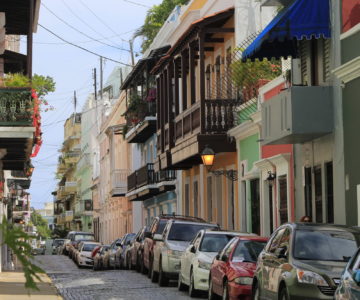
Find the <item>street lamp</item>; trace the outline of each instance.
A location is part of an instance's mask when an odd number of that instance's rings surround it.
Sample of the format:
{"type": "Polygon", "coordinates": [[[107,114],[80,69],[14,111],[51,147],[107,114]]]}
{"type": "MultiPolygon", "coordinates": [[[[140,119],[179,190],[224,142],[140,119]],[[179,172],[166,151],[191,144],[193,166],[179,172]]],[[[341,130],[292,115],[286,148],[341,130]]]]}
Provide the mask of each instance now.
{"type": "Polygon", "coordinates": [[[211,170],[213,166],[215,158],[215,153],[207,144],[206,146],[202,152],[201,155],[202,160],[208,172],[215,175],[216,176],[220,176],[222,175],[232,181],[237,181],[238,179],[238,175],[237,171],[232,169],[230,170],[217,170],[213,171],[211,170]]]}

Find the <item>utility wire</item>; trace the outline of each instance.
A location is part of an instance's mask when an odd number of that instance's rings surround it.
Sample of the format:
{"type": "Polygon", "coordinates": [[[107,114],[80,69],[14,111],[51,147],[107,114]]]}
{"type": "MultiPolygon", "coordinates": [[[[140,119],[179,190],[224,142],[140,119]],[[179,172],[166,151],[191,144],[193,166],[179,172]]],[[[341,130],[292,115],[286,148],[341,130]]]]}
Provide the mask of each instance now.
{"type": "Polygon", "coordinates": [[[145,5],[144,4],[133,1],[128,0],[124,0],[122,1],[127,2],[135,5],[144,7],[149,8],[151,8],[151,6],[145,5]]]}
{"type": "Polygon", "coordinates": [[[128,51],[129,52],[130,50],[123,48],[122,48],[105,43],[98,40],[79,30],[75,27],[70,24],[58,16],[44,4],[42,3],[40,4],[46,9],[59,20],[66,25],[75,31],[83,35],[92,40],[104,45],[120,50],[124,51],[128,51]]]}
{"type": "MultiPolygon", "coordinates": [[[[63,3],[70,12],[78,19],[84,24],[97,34],[106,39],[107,40],[108,40],[103,34],[95,29],[80,17],[73,11],[65,1],[66,0],[62,0],[63,3]]],[[[112,43],[116,45],[113,41],[109,40],[112,43]]]]}
{"type": "Polygon", "coordinates": [[[81,46],[75,44],[66,40],[44,26],[40,24],[37,25],[39,26],[50,33],[55,36],[59,39],[70,45],[71,45],[96,56],[101,57],[108,60],[113,62],[118,63],[125,66],[132,67],[131,65],[115,60],[104,56],[87,49],[81,46]]]}

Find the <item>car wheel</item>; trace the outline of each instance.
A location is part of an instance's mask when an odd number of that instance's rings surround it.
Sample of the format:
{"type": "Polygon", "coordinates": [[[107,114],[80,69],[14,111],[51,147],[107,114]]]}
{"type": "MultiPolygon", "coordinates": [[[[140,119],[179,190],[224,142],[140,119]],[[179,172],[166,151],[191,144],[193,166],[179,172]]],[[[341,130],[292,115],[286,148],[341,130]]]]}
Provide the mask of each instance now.
{"type": "Polygon", "coordinates": [[[146,267],[145,266],[143,258],[143,256],[144,255],[140,254],[139,262],[140,268],[140,272],[141,274],[145,274],[149,273],[146,267]]]}
{"type": "Polygon", "coordinates": [[[225,300],[229,300],[229,297],[228,284],[227,280],[225,280],[223,286],[223,292],[222,299],[225,300]]]}
{"type": "Polygon", "coordinates": [[[155,283],[158,282],[158,278],[159,276],[158,272],[155,271],[153,265],[153,261],[151,264],[151,282],[155,283]]]}
{"type": "Polygon", "coordinates": [[[151,278],[152,276],[152,260],[150,260],[149,262],[148,275],[147,273],[148,278],[151,278]]]}
{"type": "Polygon", "coordinates": [[[216,294],[213,291],[213,284],[211,279],[211,275],[210,274],[209,283],[208,299],[209,300],[216,300],[218,298],[216,294]]]}
{"type": "Polygon", "coordinates": [[[258,283],[259,282],[256,282],[253,287],[253,291],[252,295],[253,293],[252,299],[255,300],[260,300],[260,289],[258,283]]]}
{"type": "Polygon", "coordinates": [[[287,292],[286,287],[283,287],[280,292],[280,294],[279,292],[280,296],[279,299],[282,300],[288,300],[289,298],[287,292]]]}
{"type": "Polygon", "coordinates": [[[182,281],[182,277],[181,273],[179,273],[178,282],[178,290],[180,291],[184,291],[186,290],[186,286],[182,281]]]}
{"type": "Polygon", "coordinates": [[[137,254],[136,256],[136,260],[135,269],[137,272],[142,273],[141,262],[140,257],[141,259],[140,254],[137,254]]]}
{"type": "Polygon", "coordinates": [[[192,297],[196,297],[198,293],[196,292],[199,292],[195,289],[194,280],[194,275],[192,270],[191,269],[190,275],[189,292],[189,296],[192,297]]]}
{"type": "Polygon", "coordinates": [[[133,269],[131,259],[131,257],[128,253],[126,261],[127,266],[126,266],[128,270],[132,270],[133,269]]]}
{"type": "Polygon", "coordinates": [[[163,272],[162,265],[162,261],[160,258],[159,265],[159,286],[162,287],[168,286],[169,280],[165,273],[163,272]]]}

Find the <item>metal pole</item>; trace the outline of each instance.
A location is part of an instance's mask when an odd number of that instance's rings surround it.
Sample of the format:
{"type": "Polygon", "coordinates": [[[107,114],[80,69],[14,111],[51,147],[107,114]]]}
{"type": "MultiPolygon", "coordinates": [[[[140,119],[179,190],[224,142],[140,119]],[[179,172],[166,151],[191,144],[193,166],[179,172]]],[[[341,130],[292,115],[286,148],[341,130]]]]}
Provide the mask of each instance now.
{"type": "Polygon", "coordinates": [[[94,87],[94,99],[97,100],[97,81],[96,68],[94,68],[93,71],[94,87]]]}
{"type": "Polygon", "coordinates": [[[101,55],[100,60],[100,94],[102,100],[103,97],[103,58],[101,55]]]}

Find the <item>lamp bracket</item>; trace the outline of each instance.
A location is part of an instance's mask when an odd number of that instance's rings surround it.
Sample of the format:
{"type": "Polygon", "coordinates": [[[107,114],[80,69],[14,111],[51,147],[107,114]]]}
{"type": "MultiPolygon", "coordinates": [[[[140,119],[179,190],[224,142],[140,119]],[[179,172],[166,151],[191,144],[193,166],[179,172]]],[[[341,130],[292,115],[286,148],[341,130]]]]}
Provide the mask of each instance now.
{"type": "Polygon", "coordinates": [[[232,170],[220,170],[210,171],[210,173],[218,177],[218,176],[222,176],[222,175],[229,179],[229,180],[236,181],[238,180],[238,174],[237,170],[230,169],[232,170]]]}

